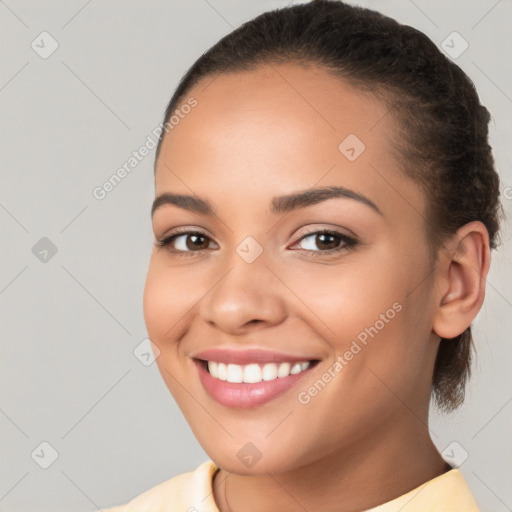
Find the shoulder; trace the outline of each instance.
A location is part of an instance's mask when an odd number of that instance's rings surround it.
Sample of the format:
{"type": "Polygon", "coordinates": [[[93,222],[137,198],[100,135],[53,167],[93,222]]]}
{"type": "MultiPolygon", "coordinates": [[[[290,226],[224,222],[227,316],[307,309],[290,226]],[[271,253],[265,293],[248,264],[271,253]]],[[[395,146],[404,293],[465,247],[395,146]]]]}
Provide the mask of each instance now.
{"type": "Polygon", "coordinates": [[[393,500],[366,511],[367,512],[416,512],[420,510],[423,512],[451,512],[455,511],[466,512],[481,512],[462,473],[458,468],[453,468],[445,473],[434,478],[424,483],[407,493],[393,500]]]}
{"type": "Polygon", "coordinates": [[[137,496],[125,504],[107,509],[101,509],[105,512],[218,512],[212,493],[212,479],[218,468],[213,461],[208,460],[197,467],[195,470],[177,475],[157,485],[137,496]]]}

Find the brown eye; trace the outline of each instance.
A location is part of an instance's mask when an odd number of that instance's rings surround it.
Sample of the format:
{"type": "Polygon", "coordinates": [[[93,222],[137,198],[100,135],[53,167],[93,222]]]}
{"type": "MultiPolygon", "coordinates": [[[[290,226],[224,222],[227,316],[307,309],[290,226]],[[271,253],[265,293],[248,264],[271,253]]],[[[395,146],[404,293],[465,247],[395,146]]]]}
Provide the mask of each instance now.
{"type": "Polygon", "coordinates": [[[155,245],[160,248],[167,247],[171,252],[183,254],[202,251],[208,248],[211,241],[209,237],[200,232],[189,231],[185,232],[177,233],[156,241],[155,245]]]}
{"type": "Polygon", "coordinates": [[[323,230],[310,233],[302,237],[297,243],[306,242],[301,244],[306,252],[327,253],[337,252],[355,246],[358,242],[354,239],[336,231],[323,230]]]}
{"type": "Polygon", "coordinates": [[[316,235],[316,245],[321,249],[329,250],[335,248],[339,245],[340,240],[333,235],[324,233],[316,235]]]}
{"type": "Polygon", "coordinates": [[[206,249],[209,244],[207,243],[205,244],[206,237],[202,235],[194,234],[189,234],[185,235],[181,235],[185,237],[185,246],[190,250],[198,249],[199,250],[206,249]]]}

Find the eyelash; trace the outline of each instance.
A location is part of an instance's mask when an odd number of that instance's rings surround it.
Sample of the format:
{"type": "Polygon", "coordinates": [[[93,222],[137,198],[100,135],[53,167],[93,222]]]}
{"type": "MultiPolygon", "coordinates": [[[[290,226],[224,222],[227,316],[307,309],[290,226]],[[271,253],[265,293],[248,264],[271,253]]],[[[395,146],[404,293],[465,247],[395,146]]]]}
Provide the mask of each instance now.
{"type": "MultiPolygon", "coordinates": [[[[309,254],[313,253],[315,254],[319,253],[323,255],[329,255],[338,253],[344,250],[348,250],[356,246],[358,242],[356,239],[336,231],[325,229],[324,229],[303,234],[294,245],[311,236],[325,234],[333,236],[339,239],[344,244],[333,249],[325,250],[311,250],[303,249],[302,251],[309,254]]],[[[192,256],[197,253],[201,253],[204,249],[196,251],[182,251],[171,248],[170,245],[177,237],[185,235],[198,235],[208,239],[211,238],[199,231],[187,230],[179,231],[160,239],[156,240],[154,245],[158,248],[166,248],[172,253],[181,257],[187,257],[192,256]]]]}

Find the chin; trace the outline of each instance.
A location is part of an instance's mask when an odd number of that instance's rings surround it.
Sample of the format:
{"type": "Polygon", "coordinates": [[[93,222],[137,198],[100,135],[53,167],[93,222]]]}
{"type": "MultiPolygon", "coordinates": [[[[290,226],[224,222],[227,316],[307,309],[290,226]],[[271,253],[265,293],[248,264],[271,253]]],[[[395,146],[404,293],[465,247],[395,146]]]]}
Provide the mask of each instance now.
{"type": "Polygon", "coordinates": [[[299,454],[296,452],[292,454],[288,454],[284,450],[280,450],[268,442],[268,447],[261,450],[248,441],[247,443],[236,443],[236,446],[220,446],[218,445],[211,449],[207,449],[203,447],[212,461],[219,467],[228,472],[244,476],[253,476],[273,474],[277,474],[293,470],[295,461],[299,454]]]}
{"type": "Polygon", "coordinates": [[[226,471],[235,474],[243,476],[268,476],[268,474],[277,474],[290,470],[281,462],[264,460],[264,456],[251,466],[247,465],[239,460],[236,456],[232,457],[226,457],[225,455],[220,458],[212,458],[216,465],[226,471]]]}

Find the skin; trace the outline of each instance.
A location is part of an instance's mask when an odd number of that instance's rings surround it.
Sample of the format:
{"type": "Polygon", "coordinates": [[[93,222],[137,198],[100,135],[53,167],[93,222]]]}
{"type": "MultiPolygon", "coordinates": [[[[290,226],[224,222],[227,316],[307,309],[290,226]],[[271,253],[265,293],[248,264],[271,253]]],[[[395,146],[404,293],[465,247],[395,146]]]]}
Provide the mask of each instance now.
{"type": "Polygon", "coordinates": [[[392,118],[382,103],[317,68],[281,63],[245,73],[226,74],[200,82],[189,93],[199,104],[166,135],[156,166],[155,193],[194,194],[209,201],[218,215],[209,217],[167,204],[155,209],[152,221],[156,240],[180,227],[200,230],[207,236],[200,252],[183,236],[173,245],[190,253],[179,257],[169,248],[153,248],[144,293],[144,313],[149,336],[160,352],[157,363],[164,380],[204,450],[221,469],[214,476],[214,498],[220,511],[311,510],[353,512],[389,501],[450,469],[432,442],[427,426],[433,367],[440,337],[454,337],[468,327],[482,305],[490,256],[487,229],[478,221],[463,226],[443,247],[435,264],[430,260],[425,225],[426,200],[418,185],[403,175],[387,138],[393,133],[392,118]],[[229,408],[211,399],[202,386],[191,356],[201,350],[219,346],[234,348],[266,348],[321,361],[298,386],[266,404],[250,409],[229,408]],[[362,194],[376,204],[383,215],[353,198],[333,198],[289,213],[275,215],[270,212],[271,197],[324,186],[342,186],[362,194]],[[403,307],[308,404],[299,403],[297,395],[315,383],[351,345],[352,341],[397,302],[403,307]],[[349,248],[336,238],[327,240],[327,248],[343,247],[341,251],[327,256],[318,236],[302,237],[324,227],[358,239],[358,245],[349,248]],[[348,134],[356,134],[367,148],[351,163],[337,147],[348,134]],[[235,250],[250,235],[264,250],[254,262],[248,264],[235,250]],[[252,442],[263,456],[249,468],[236,455],[247,442],[252,442]]]}

